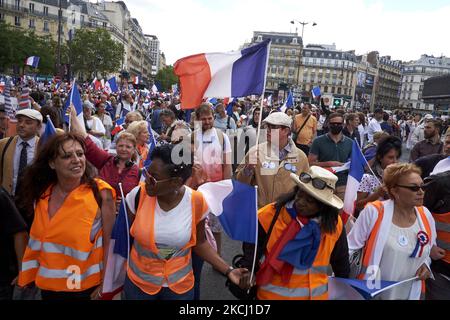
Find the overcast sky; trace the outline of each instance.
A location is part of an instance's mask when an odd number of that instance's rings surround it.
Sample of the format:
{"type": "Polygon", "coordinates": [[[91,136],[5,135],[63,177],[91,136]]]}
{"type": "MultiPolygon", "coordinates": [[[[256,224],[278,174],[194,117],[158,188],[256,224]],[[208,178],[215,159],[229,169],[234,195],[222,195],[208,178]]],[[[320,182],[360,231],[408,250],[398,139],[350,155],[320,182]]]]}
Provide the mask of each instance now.
{"type": "Polygon", "coordinates": [[[125,0],[132,16],[138,19],[144,33],[157,35],[160,40],[160,48],[165,53],[168,64],[173,64],[177,59],[193,54],[207,52],[217,52],[237,50],[239,46],[252,38],[253,31],[295,32],[297,27],[300,36],[302,26],[289,24],[292,19],[311,23],[304,28],[304,43],[336,44],[339,50],[356,50],[357,55],[376,50],[382,55],[390,55],[393,59],[406,61],[418,59],[423,54],[439,56],[444,55],[450,57],[450,43],[448,36],[450,29],[450,0],[293,0],[125,0]],[[318,23],[313,28],[312,22],[318,23]]]}

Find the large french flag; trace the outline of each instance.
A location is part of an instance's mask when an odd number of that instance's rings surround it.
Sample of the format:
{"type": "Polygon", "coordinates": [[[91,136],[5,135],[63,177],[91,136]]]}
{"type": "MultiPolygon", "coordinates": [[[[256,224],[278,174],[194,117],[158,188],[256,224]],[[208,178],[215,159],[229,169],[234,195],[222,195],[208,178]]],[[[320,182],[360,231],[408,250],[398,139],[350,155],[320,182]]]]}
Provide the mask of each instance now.
{"type": "Polygon", "coordinates": [[[31,66],[34,68],[37,68],[39,63],[40,57],[36,56],[31,56],[27,58],[25,62],[26,65],[31,66]]]}
{"type": "Polygon", "coordinates": [[[239,51],[235,51],[224,53],[206,53],[189,56],[181,59],[176,62],[174,66],[174,72],[180,78],[181,92],[181,109],[192,109],[197,107],[205,97],[214,97],[218,98],[233,97],[243,97],[251,95],[259,95],[263,94],[265,87],[266,72],[270,46],[270,40],[266,40],[255,45],[239,51]]]}
{"type": "Polygon", "coordinates": [[[225,231],[229,237],[235,240],[251,243],[255,243],[257,231],[257,188],[234,180],[229,179],[216,182],[205,183],[198,188],[198,191],[202,193],[208,205],[211,212],[218,217],[225,231]]]}
{"type": "Polygon", "coordinates": [[[118,216],[117,217],[112,231],[109,246],[108,256],[103,285],[102,300],[112,300],[113,297],[122,290],[126,274],[127,261],[129,257],[131,242],[130,234],[129,233],[130,227],[126,213],[125,206],[125,199],[122,198],[118,216]]]}
{"type": "Polygon", "coordinates": [[[359,188],[362,178],[364,174],[364,168],[366,164],[366,161],[356,141],[353,141],[351,159],[349,173],[345,193],[344,201],[344,205],[342,218],[345,225],[350,216],[353,216],[355,209],[355,203],[357,196],[357,192],[359,188]]]}

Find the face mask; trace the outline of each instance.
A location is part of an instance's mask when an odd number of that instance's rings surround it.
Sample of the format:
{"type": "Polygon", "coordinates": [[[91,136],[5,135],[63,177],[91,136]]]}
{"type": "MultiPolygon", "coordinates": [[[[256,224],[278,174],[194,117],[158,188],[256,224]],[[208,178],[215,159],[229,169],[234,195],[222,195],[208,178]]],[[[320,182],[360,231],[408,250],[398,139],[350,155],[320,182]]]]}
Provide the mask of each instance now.
{"type": "Polygon", "coordinates": [[[336,135],[341,133],[343,129],[343,125],[330,125],[330,132],[335,135],[336,135]]]}

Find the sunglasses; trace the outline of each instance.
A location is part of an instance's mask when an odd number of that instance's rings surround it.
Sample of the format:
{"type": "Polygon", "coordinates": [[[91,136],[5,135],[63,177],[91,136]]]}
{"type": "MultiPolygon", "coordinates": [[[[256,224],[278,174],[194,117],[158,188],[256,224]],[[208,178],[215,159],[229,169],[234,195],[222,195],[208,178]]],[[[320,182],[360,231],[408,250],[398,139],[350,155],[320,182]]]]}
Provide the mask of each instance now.
{"type": "Polygon", "coordinates": [[[310,174],[306,173],[301,173],[299,177],[300,181],[304,183],[308,183],[312,182],[313,187],[320,190],[323,190],[328,187],[329,188],[333,190],[334,190],[332,187],[328,186],[326,182],[324,180],[317,178],[312,178],[310,174]]]}
{"type": "Polygon", "coordinates": [[[418,192],[420,190],[424,191],[426,186],[425,184],[421,184],[423,185],[415,186],[411,186],[399,185],[395,185],[398,187],[405,188],[410,190],[414,192],[418,192]]]}

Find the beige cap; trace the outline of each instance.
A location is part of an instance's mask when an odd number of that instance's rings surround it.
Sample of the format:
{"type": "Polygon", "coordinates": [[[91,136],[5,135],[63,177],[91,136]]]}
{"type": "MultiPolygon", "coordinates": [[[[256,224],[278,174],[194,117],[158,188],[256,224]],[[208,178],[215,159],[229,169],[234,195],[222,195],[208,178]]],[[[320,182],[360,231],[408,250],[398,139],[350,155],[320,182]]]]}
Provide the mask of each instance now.
{"type": "Polygon", "coordinates": [[[38,111],[33,109],[22,109],[16,113],[16,119],[18,115],[19,116],[24,116],[34,120],[38,120],[41,124],[43,120],[42,114],[38,111]]]}
{"type": "Polygon", "coordinates": [[[291,127],[292,122],[292,118],[288,115],[282,112],[273,112],[266,118],[265,118],[263,122],[267,124],[284,126],[287,127],[291,127]]]}

